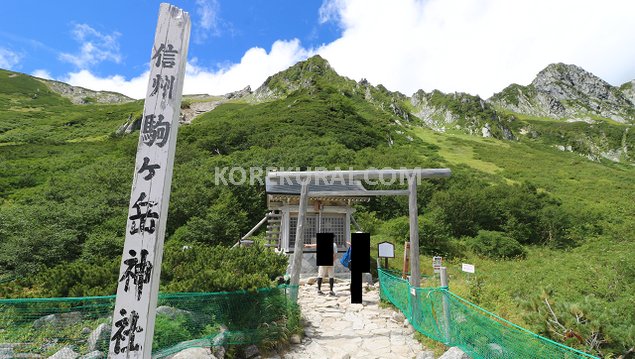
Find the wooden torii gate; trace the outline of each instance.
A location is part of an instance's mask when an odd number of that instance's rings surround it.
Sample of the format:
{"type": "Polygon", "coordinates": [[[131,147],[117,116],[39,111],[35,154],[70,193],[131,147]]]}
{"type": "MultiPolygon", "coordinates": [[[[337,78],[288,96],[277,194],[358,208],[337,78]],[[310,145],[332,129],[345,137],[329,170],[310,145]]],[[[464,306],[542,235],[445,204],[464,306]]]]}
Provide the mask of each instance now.
{"type": "MultiPolygon", "coordinates": [[[[410,285],[414,287],[420,287],[419,245],[417,197],[417,183],[423,178],[442,178],[451,176],[451,170],[446,168],[434,169],[416,169],[351,170],[327,171],[272,172],[267,175],[271,178],[277,178],[281,180],[294,179],[301,183],[301,187],[298,218],[296,232],[293,263],[292,264],[290,281],[292,285],[298,285],[300,276],[303,255],[304,231],[305,220],[309,197],[325,195],[317,192],[309,192],[309,183],[317,181],[323,181],[327,183],[334,180],[342,179],[351,181],[355,180],[392,179],[406,179],[408,184],[408,190],[385,190],[328,192],[329,196],[388,196],[407,195],[409,199],[409,223],[410,245],[410,285]]],[[[293,299],[297,301],[297,291],[294,291],[293,299]]]]}

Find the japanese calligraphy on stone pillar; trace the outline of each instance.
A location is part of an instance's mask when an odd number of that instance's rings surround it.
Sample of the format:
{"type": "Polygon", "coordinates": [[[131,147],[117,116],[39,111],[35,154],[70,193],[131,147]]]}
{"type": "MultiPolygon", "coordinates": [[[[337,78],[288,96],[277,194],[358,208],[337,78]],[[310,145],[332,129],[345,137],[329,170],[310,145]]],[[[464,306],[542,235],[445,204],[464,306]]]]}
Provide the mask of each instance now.
{"type": "Polygon", "coordinates": [[[150,73],[140,132],[126,228],[126,236],[118,279],[118,287],[111,332],[108,358],[150,358],[157,300],[165,230],[178,126],[178,122],[190,31],[190,19],[188,13],[166,3],[160,5],[158,22],[151,54],[150,73]]]}

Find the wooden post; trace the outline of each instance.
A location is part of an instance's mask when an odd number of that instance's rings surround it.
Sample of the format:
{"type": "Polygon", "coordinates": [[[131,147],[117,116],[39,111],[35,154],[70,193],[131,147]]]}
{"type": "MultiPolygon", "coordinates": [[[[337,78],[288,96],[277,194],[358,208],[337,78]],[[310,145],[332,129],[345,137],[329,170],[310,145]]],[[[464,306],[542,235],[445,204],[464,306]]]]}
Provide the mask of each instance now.
{"type": "Polygon", "coordinates": [[[124,247],[120,269],[108,358],[151,358],[152,345],[165,233],[181,100],[190,33],[190,19],[188,13],[164,2],[160,7],[158,22],[151,57],[151,69],[136,158],[124,247]]]}
{"type": "Polygon", "coordinates": [[[403,266],[402,269],[402,279],[406,279],[409,266],[409,259],[410,243],[405,241],[404,246],[403,266]]]}
{"type": "MultiPolygon", "coordinates": [[[[443,292],[442,303],[443,309],[444,327],[444,331],[446,340],[446,344],[450,343],[450,324],[451,320],[448,294],[443,292]]],[[[448,279],[446,267],[441,267],[439,272],[440,278],[441,287],[448,289],[448,279]]]]}
{"type": "Polygon", "coordinates": [[[410,252],[410,266],[411,270],[410,283],[411,287],[420,287],[420,276],[419,253],[418,217],[417,198],[417,175],[413,175],[408,178],[409,200],[409,208],[410,252]]]}
{"type": "MultiPolygon", "coordinates": [[[[294,258],[292,267],[290,284],[295,286],[299,285],[299,281],[302,264],[304,243],[304,227],[307,207],[309,198],[308,194],[309,180],[303,179],[301,183],[301,187],[299,207],[294,248],[294,258]]],[[[297,301],[298,290],[293,290],[293,300],[297,301]]]]}

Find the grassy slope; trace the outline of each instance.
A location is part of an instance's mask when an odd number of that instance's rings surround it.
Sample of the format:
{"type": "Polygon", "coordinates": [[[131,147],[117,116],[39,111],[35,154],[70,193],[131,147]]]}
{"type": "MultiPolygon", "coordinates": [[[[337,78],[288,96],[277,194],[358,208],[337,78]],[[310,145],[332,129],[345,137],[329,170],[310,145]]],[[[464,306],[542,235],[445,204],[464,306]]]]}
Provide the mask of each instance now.
{"type": "MultiPolygon", "coordinates": [[[[416,134],[425,141],[433,141],[439,148],[439,153],[451,165],[463,164],[487,173],[494,173],[514,182],[530,181],[559,198],[566,209],[587,208],[590,216],[599,217],[606,231],[594,238],[589,238],[578,247],[568,251],[554,250],[543,247],[532,247],[526,260],[508,261],[489,260],[471,255],[449,261],[452,290],[511,320],[542,334],[549,334],[546,325],[547,309],[543,301],[547,298],[562,321],[570,320],[573,313],[582,312],[589,321],[602,324],[606,329],[608,340],[618,340],[628,343],[635,343],[635,313],[631,310],[635,305],[635,298],[627,293],[635,293],[635,259],[632,255],[632,245],[635,241],[633,223],[623,222],[635,216],[632,197],[635,192],[635,168],[609,163],[597,163],[589,161],[576,154],[563,152],[529,142],[515,143],[467,136],[462,134],[438,134],[426,129],[415,129],[416,134]],[[476,278],[470,278],[459,270],[461,261],[476,264],[477,272],[476,278]]],[[[425,274],[431,274],[430,258],[421,256],[425,274]]],[[[400,249],[397,259],[403,257],[400,249]]],[[[394,263],[400,268],[400,259],[394,263]]]]}
{"type": "Polygon", "coordinates": [[[118,105],[90,105],[74,106],[66,99],[48,89],[44,84],[27,75],[0,70],[0,129],[0,143],[7,144],[40,143],[59,144],[67,142],[92,142],[105,139],[109,133],[125,122],[129,115],[140,116],[141,101],[118,105]]]}
{"type": "Polygon", "coordinates": [[[110,136],[116,128],[125,122],[130,114],[140,116],[142,103],[138,101],[121,105],[73,105],[66,99],[51,91],[42,83],[29,76],[8,71],[0,70],[0,148],[0,203],[10,195],[45,183],[56,174],[67,174],[91,164],[97,163],[106,158],[119,158],[123,155],[134,155],[134,149],[129,146],[136,141],[114,139],[110,136]]]}

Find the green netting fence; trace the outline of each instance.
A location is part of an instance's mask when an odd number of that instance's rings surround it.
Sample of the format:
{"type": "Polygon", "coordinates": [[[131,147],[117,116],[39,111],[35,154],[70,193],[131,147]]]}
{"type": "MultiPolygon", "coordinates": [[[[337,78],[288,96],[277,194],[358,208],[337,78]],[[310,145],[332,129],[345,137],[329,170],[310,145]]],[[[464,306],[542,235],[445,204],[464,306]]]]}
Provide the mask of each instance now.
{"type": "Polygon", "coordinates": [[[410,286],[408,281],[395,272],[378,268],[381,296],[401,310],[416,330],[430,338],[450,346],[458,347],[474,359],[487,358],[561,358],[565,359],[580,358],[598,358],[538,335],[501,318],[454,294],[444,287],[419,288],[410,286]]]}
{"type": "MultiPolygon", "coordinates": [[[[204,293],[160,293],[159,297],[153,342],[153,358],[164,358],[189,347],[203,347],[220,348],[229,345],[272,345],[287,338],[293,321],[299,321],[299,310],[296,303],[292,301],[291,291],[298,291],[297,286],[282,285],[277,287],[247,291],[204,293]]],[[[62,298],[0,299],[0,358],[27,357],[48,357],[55,354],[57,358],[71,357],[106,358],[108,351],[115,296],[62,298]]]]}

